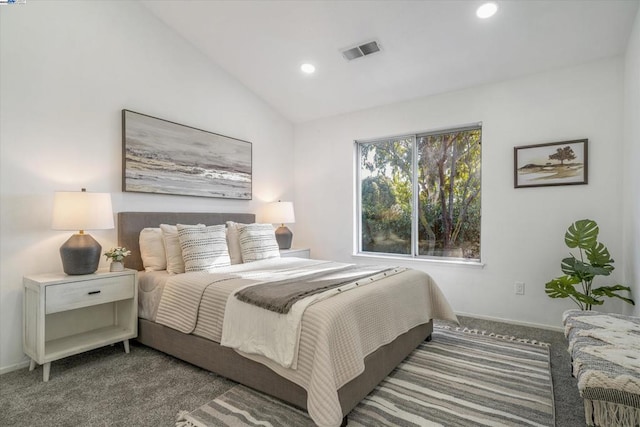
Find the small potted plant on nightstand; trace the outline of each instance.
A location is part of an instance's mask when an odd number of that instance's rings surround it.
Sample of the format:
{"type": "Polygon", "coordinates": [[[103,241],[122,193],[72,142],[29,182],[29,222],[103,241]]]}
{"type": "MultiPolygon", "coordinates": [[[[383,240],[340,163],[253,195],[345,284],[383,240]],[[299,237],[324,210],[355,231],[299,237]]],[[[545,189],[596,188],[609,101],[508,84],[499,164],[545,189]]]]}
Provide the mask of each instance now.
{"type": "Polygon", "coordinates": [[[125,257],[130,255],[132,252],[123,247],[117,247],[109,250],[110,251],[105,252],[104,256],[109,260],[111,260],[110,271],[115,272],[124,270],[124,266],[123,261],[125,257]]]}

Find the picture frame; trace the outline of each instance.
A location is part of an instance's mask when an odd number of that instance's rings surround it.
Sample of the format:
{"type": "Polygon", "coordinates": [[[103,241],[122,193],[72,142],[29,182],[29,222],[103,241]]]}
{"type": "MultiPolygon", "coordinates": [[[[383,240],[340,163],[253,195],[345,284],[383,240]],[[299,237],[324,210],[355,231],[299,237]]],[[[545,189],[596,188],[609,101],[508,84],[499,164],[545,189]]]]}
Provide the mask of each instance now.
{"type": "Polygon", "coordinates": [[[252,200],[252,143],[124,109],[122,113],[122,191],[127,192],[134,192],[220,198],[252,200]]]}
{"type": "Polygon", "coordinates": [[[588,185],[588,139],[580,139],[567,141],[547,143],[514,147],[514,188],[571,185],[588,185]]]}

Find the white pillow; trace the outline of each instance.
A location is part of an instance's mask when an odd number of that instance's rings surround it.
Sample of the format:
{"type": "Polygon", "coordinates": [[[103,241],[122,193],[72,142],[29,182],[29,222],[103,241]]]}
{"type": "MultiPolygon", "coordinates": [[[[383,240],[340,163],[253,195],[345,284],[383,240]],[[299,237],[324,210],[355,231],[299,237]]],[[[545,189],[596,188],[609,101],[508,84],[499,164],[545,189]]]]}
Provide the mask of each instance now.
{"type": "Polygon", "coordinates": [[[239,264],[243,262],[242,255],[239,238],[239,230],[247,224],[238,223],[231,221],[226,221],[227,229],[227,244],[231,262],[231,264],[239,264]]]}
{"type": "Polygon", "coordinates": [[[159,271],[166,270],[167,265],[166,260],[166,255],[163,240],[163,235],[161,229],[159,228],[145,228],[140,232],[139,239],[140,254],[145,271],[159,271]]]}
{"type": "Polygon", "coordinates": [[[204,227],[191,227],[178,224],[177,228],[184,264],[185,272],[204,271],[208,271],[220,267],[230,265],[230,260],[227,248],[225,225],[219,225],[204,227]]]}
{"type": "Polygon", "coordinates": [[[243,262],[250,262],[264,259],[280,257],[279,247],[275,237],[275,231],[272,224],[249,224],[239,228],[239,238],[243,262]]]}
{"type": "MultiPolygon", "coordinates": [[[[167,267],[166,268],[167,272],[171,274],[185,273],[184,260],[183,262],[182,252],[178,236],[177,226],[173,225],[161,224],[160,227],[163,234],[163,240],[166,256],[167,267]]],[[[190,225],[184,227],[206,227],[202,224],[190,225]]]]}

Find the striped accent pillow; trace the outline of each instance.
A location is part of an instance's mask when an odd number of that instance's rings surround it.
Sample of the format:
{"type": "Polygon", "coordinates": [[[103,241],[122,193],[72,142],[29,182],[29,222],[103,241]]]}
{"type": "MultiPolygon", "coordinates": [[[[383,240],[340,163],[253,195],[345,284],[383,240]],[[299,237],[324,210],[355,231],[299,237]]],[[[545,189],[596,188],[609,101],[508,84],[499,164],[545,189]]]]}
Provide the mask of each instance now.
{"type": "Polygon", "coordinates": [[[275,231],[272,224],[249,224],[239,228],[239,237],[243,263],[250,262],[264,259],[280,257],[279,247],[275,237],[275,231]]]}
{"type": "Polygon", "coordinates": [[[217,268],[230,265],[230,259],[227,247],[226,236],[226,229],[225,225],[217,225],[198,228],[190,227],[185,227],[179,224],[177,226],[179,239],[185,266],[185,272],[206,271],[217,268]]]}

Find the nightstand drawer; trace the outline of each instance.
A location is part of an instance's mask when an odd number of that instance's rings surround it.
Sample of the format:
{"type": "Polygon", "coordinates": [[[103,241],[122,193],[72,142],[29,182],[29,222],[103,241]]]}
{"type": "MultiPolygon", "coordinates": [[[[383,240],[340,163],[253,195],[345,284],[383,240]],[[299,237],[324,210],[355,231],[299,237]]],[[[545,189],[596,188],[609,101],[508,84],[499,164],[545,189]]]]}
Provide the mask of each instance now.
{"type": "Polygon", "coordinates": [[[111,277],[68,283],[49,286],[46,288],[45,309],[45,313],[47,314],[106,303],[126,299],[133,298],[135,289],[133,275],[126,278],[120,277],[111,277]]]}

